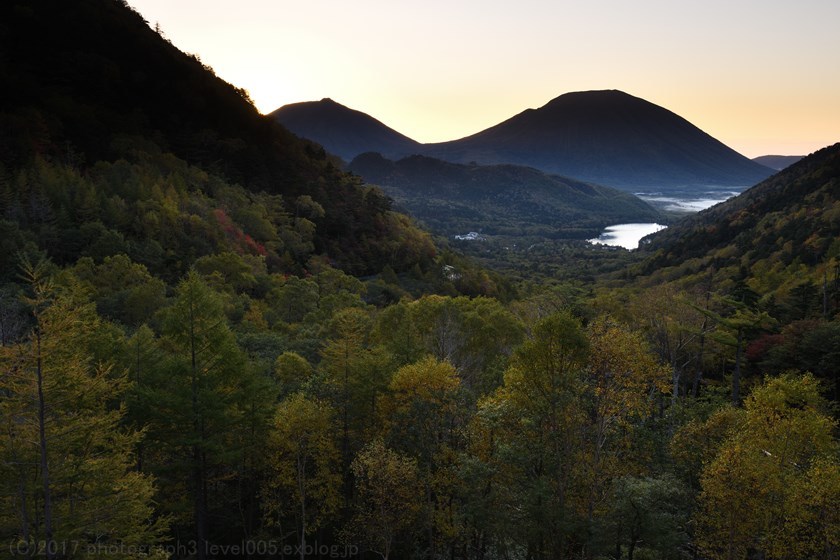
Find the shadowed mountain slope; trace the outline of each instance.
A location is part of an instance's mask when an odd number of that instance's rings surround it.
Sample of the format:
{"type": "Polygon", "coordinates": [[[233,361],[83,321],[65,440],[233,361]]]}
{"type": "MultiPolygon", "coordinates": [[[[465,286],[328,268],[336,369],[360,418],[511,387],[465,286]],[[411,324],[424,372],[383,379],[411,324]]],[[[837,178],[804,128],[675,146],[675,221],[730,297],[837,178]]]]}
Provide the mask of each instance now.
{"type": "Polygon", "coordinates": [[[288,105],[272,113],[275,118],[301,136],[322,144],[328,151],[348,160],[364,152],[377,152],[394,159],[413,154],[421,154],[457,163],[508,164],[528,166],[549,173],[629,190],[654,188],[658,190],[715,186],[748,187],[771,175],[772,170],[739,154],[677,115],[661,107],[619,91],[610,90],[569,93],[558,97],[539,109],[529,109],[491,128],[462,139],[436,144],[420,144],[389,128],[374,118],[329,100],[288,105]]]}

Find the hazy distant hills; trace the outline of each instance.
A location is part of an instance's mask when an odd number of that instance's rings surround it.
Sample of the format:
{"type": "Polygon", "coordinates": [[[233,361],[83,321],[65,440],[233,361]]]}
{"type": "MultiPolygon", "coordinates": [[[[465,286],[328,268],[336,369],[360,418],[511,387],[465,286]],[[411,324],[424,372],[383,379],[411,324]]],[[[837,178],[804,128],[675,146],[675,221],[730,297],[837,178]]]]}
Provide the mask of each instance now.
{"type": "Polygon", "coordinates": [[[677,115],[661,107],[619,91],[612,90],[570,93],[560,96],[539,109],[529,109],[493,127],[463,139],[435,144],[419,144],[368,116],[328,100],[286,106],[271,114],[297,134],[320,143],[328,150],[348,160],[363,152],[379,152],[392,157],[416,153],[458,163],[500,164],[504,163],[528,166],[550,173],[630,190],[645,188],[683,188],[697,186],[750,186],[772,174],[772,170],[739,154],[677,115]]]}
{"type": "Polygon", "coordinates": [[[427,147],[427,154],[453,161],[487,163],[504,162],[532,166],[548,172],[622,188],[658,188],[696,186],[749,186],[769,176],[773,171],[742,156],[672,112],[641,99],[619,91],[612,90],[571,93],[558,97],[539,109],[529,109],[491,128],[463,139],[427,147]]]}
{"type": "MultiPolygon", "coordinates": [[[[840,235],[840,142],[814,153],[738,196],[687,218],[652,236],[648,248],[655,253],[644,266],[645,274],[676,266],[681,272],[663,272],[671,277],[727,270],[732,278],[750,274],[757,277],[760,282],[802,281],[802,267],[812,267],[837,254],[840,235]]],[[[768,291],[778,286],[768,286],[768,291]]]]}
{"type": "Polygon", "coordinates": [[[356,157],[349,165],[349,170],[360,175],[368,182],[378,185],[399,204],[439,233],[450,235],[474,231],[491,234],[518,235],[533,235],[570,238],[592,236],[595,230],[611,224],[627,222],[650,222],[662,218],[657,211],[639,198],[623,191],[547,174],[532,168],[510,165],[494,165],[490,166],[457,164],[423,156],[412,156],[393,162],[373,152],[356,157]]]}
{"type": "Polygon", "coordinates": [[[297,103],[284,106],[268,114],[299,136],[318,142],[329,152],[349,161],[359,154],[367,152],[377,152],[394,158],[419,153],[421,149],[421,144],[388,127],[368,114],[348,108],[328,98],[318,101],[297,103]]]}
{"type": "Polygon", "coordinates": [[[772,169],[779,171],[788,167],[801,160],[805,156],[794,156],[772,155],[767,155],[753,158],[753,161],[772,169]]]}

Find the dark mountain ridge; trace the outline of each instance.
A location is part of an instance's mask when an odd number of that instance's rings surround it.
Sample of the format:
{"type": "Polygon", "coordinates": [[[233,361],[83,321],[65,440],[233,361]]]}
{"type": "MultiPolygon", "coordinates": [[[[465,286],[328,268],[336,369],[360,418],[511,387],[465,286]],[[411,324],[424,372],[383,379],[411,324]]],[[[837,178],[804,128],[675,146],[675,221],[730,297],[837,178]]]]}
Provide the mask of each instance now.
{"type": "Polygon", "coordinates": [[[376,152],[391,157],[399,157],[418,153],[422,150],[421,144],[388,127],[381,122],[366,114],[346,107],[327,98],[320,101],[304,102],[286,105],[268,114],[300,137],[315,140],[329,152],[349,161],[361,153],[376,152]]]}

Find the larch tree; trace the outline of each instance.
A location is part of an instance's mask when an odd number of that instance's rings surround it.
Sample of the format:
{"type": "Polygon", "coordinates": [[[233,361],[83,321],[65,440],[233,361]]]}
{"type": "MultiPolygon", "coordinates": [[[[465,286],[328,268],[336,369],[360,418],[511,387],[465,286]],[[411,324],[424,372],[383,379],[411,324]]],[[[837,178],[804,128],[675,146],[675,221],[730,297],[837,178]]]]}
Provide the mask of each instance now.
{"type": "MultiPolygon", "coordinates": [[[[385,390],[390,369],[390,355],[380,346],[372,346],[369,337],[371,319],[367,310],[351,307],[337,311],[326,326],[328,337],[321,354],[320,370],[323,375],[326,396],[336,410],[340,427],[340,444],[343,472],[349,472],[352,457],[362,446],[375,426],[376,418],[377,396],[385,390]]],[[[352,491],[348,478],[345,484],[345,498],[348,504],[352,491]]]]}
{"type": "Polygon", "coordinates": [[[273,403],[273,394],[268,390],[255,391],[253,387],[261,385],[246,357],[237,345],[224,313],[220,297],[204,283],[197,273],[190,273],[178,286],[174,302],[161,313],[162,332],[158,342],[162,356],[160,365],[143,377],[134,393],[133,417],[146,422],[146,465],[158,478],[167,498],[164,502],[180,524],[189,526],[194,535],[199,559],[206,555],[211,499],[221,511],[224,497],[217,495],[223,481],[237,476],[234,466],[242,464],[243,454],[263,444],[247,434],[255,428],[250,422],[268,417],[264,410],[273,403]],[[178,501],[177,496],[190,497],[178,501]]]}
{"type": "Polygon", "coordinates": [[[155,516],[153,506],[154,487],[152,478],[136,471],[135,447],[140,433],[123,427],[124,408],[118,405],[130,381],[126,370],[93,360],[91,349],[99,321],[93,304],[87,303],[70,278],[64,286],[52,281],[44,264],[24,264],[23,272],[32,294],[25,300],[32,314],[30,334],[13,345],[0,348],[0,423],[0,504],[0,526],[23,546],[44,543],[30,554],[44,554],[47,558],[95,556],[138,557],[159,542],[167,521],[155,516]]]}

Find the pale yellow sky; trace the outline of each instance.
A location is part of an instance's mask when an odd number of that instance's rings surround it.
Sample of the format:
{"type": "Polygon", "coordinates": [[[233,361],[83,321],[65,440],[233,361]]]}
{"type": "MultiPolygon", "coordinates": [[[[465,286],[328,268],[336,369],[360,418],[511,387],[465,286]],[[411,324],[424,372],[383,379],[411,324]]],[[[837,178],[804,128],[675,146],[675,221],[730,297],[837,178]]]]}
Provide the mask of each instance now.
{"type": "Polygon", "coordinates": [[[237,0],[129,0],[130,4],[182,50],[199,55],[222,78],[249,91],[259,110],[266,114],[284,104],[328,98],[371,115],[421,143],[451,140],[478,132],[528,108],[538,107],[566,92],[596,89],[618,89],[668,108],[748,157],[769,154],[806,154],[840,140],[840,0],[633,0],[518,0],[430,0],[411,2],[400,0],[237,0]]]}

